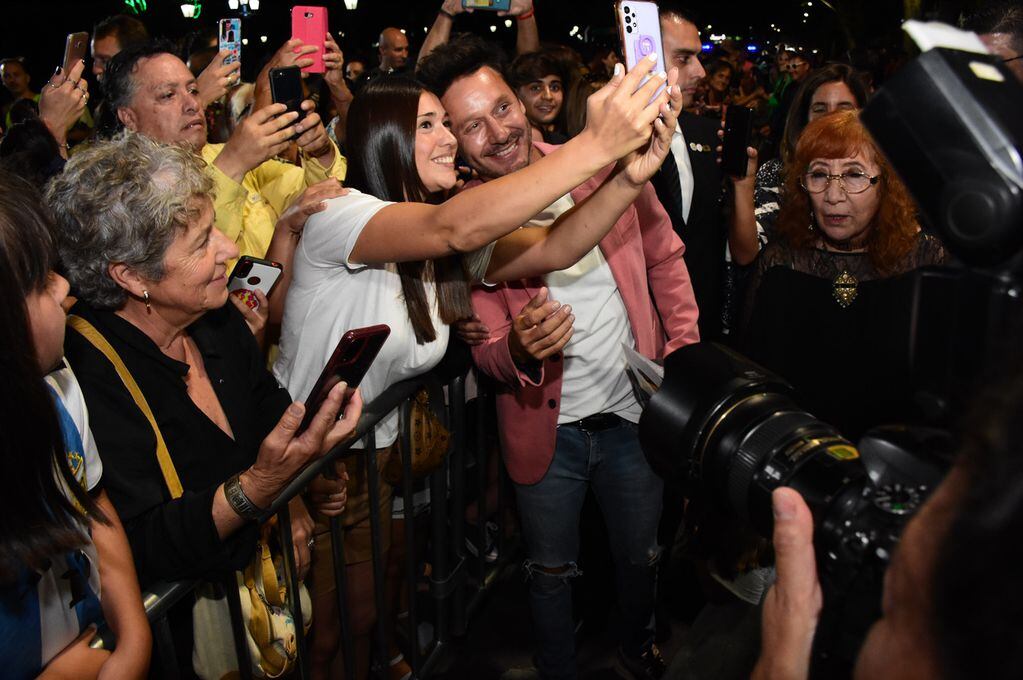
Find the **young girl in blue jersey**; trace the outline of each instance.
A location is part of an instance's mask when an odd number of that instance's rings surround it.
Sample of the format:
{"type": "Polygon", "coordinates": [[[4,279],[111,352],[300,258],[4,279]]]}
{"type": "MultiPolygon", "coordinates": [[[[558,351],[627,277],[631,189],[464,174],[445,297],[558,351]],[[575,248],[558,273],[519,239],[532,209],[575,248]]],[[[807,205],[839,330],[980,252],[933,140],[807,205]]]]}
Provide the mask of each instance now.
{"type": "Polygon", "coordinates": [[[0,674],[6,678],[144,678],[148,667],[151,639],[128,543],[120,523],[101,486],[102,467],[89,428],[84,401],[71,369],[62,360],[65,317],[62,305],[68,293],[68,283],[54,272],[54,250],[49,221],[33,188],[21,179],[0,170],[0,444],[0,469],[4,469],[4,490],[0,498],[0,674]],[[114,652],[90,647],[98,623],[105,621],[117,638],[114,652]]]}

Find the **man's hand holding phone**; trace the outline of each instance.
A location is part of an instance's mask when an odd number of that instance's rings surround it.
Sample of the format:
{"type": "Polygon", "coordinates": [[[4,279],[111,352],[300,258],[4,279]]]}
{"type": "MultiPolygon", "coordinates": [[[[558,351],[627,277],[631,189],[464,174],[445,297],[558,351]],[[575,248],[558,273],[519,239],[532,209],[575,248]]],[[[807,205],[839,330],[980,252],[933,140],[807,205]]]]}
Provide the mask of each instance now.
{"type": "Polygon", "coordinates": [[[615,74],[609,82],[587,99],[587,125],[578,137],[586,138],[594,150],[603,154],[608,163],[614,162],[648,143],[652,134],[654,121],[661,113],[660,108],[667,100],[668,95],[663,91],[655,96],[658,90],[664,88],[667,78],[667,73],[656,73],[643,84],[644,78],[653,70],[657,56],[651,55],[640,60],[636,67],[626,74],[622,73],[623,67],[616,65],[615,74]]]}
{"type": "Polygon", "coordinates": [[[197,84],[199,91],[199,97],[205,107],[224,96],[231,88],[239,82],[241,65],[239,61],[228,63],[228,58],[232,56],[232,52],[228,50],[221,50],[200,74],[197,78],[197,84]]]}
{"type": "Polygon", "coordinates": [[[298,136],[295,140],[304,155],[315,160],[324,168],[330,168],[334,161],[334,146],[328,135],[320,117],[312,100],[304,100],[300,106],[306,115],[295,125],[295,131],[298,136]]]}
{"type": "Polygon", "coordinates": [[[310,56],[318,51],[317,45],[307,45],[301,39],[292,38],[284,43],[274,54],[257,76],[255,84],[253,110],[270,105],[272,98],[269,79],[270,70],[293,66],[304,68],[312,65],[315,60],[310,56]]]}
{"type": "Polygon", "coordinates": [[[255,111],[241,121],[214,162],[219,169],[236,182],[240,183],[245,174],[267,160],[284,152],[297,131],[294,122],[298,119],[298,113],[288,112],[285,104],[271,104],[255,111]]]}
{"type": "Polygon", "coordinates": [[[673,67],[668,74],[667,87],[665,91],[668,99],[660,106],[660,117],[654,120],[653,134],[646,145],[624,157],[619,163],[623,178],[635,187],[642,187],[654,176],[670,152],[670,146],[678,118],[683,106],[683,96],[681,90],[677,85],[678,69],[673,67]]]}

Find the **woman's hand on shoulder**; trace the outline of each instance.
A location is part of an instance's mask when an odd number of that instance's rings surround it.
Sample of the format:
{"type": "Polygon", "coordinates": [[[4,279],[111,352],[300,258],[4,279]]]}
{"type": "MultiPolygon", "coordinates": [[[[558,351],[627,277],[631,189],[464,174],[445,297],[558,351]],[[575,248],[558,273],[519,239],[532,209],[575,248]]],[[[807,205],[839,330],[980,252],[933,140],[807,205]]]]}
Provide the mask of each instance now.
{"type": "Polygon", "coordinates": [[[334,178],[327,179],[307,187],[299,196],[295,198],[278,219],[276,229],[287,229],[296,239],[300,236],[309,217],[326,209],[326,200],[345,195],[350,191],[334,178]]]}

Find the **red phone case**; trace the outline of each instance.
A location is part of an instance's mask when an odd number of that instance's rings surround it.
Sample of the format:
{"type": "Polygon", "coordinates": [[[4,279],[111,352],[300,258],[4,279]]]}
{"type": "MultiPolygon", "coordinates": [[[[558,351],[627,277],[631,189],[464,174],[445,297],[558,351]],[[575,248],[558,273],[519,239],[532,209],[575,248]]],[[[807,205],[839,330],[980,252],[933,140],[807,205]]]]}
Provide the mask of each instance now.
{"type": "Polygon", "coordinates": [[[331,388],[343,379],[351,390],[356,388],[362,380],[390,333],[390,328],[386,325],[382,324],[350,330],[343,335],[305,401],[306,412],[297,433],[304,432],[321,406],[331,388]]]}
{"type": "Polygon", "coordinates": [[[318,46],[318,51],[308,56],[315,60],[312,65],[302,68],[302,72],[313,73],[325,73],[326,68],[323,58],[325,47],[325,35],[328,30],[328,11],[326,7],[314,6],[293,6],[292,11],[292,38],[300,39],[306,44],[312,44],[318,46]]]}

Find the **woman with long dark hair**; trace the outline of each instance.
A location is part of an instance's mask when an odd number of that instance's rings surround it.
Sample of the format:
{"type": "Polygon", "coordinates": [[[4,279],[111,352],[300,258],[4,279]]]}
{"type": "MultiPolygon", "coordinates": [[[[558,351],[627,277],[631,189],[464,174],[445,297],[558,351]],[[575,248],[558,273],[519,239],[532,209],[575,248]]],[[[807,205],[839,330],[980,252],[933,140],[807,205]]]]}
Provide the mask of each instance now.
{"type": "Polygon", "coordinates": [[[96,677],[100,669],[109,677],[139,678],[144,675],[149,662],[150,636],[127,540],[116,513],[99,484],[103,472],[89,428],[81,391],[71,370],[62,362],[65,314],[61,306],[68,293],[68,282],[54,272],[55,259],[49,219],[39,208],[40,199],[31,184],[0,170],[0,309],[0,366],[6,386],[0,392],[0,463],[10,481],[0,501],[0,646],[6,678],[34,678],[43,670],[84,678],[96,677]],[[98,622],[104,618],[118,637],[114,654],[88,647],[98,622]]]}
{"type": "MultiPolygon", "coordinates": [[[[307,394],[341,335],[351,328],[386,323],[392,332],[360,386],[368,402],[393,383],[426,372],[441,360],[447,345],[450,324],[472,316],[468,285],[471,280],[513,280],[568,267],[592,249],[630,205],[667,154],[681,98],[672,73],[668,76],[669,94],[650,100],[664,80],[656,76],[638,87],[653,63],[648,60],[625,76],[620,68],[611,84],[591,97],[586,129],[559,149],[520,171],[444,199],[458,182],[454,166],[456,144],[440,100],[412,78],[392,77],[367,83],[348,113],[348,196],[328,201],[326,209],[310,218],[297,249],[285,309],[280,355],[273,372],[292,394],[307,394]],[[594,195],[550,229],[518,229],[567,192],[616,160],[620,167],[594,195]]],[[[384,556],[388,555],[391,489],[383,483],[380,508],[370,510],[366,497],[368,471],[353,463],[344,525],[352,626],[356,636],[367,640],[375,618],[368,513],[378,511],[384,524],[384,556]]],[[[314,616],[320,621],[334,618],[329,544],[325,536],[318,538],[314,574],[314,616]]],[[[397,436],[397,413],[383,419],[374,436],[384,465],[397,436]]],[[[334,641],[314,641],[314,667],[326,668],[334,641]]],[[[368,659],[364,651],[357,659],[360,677],[368,659]]],[[[556,318],[568,320],[570,309],[561,308],[556,318]]]]}

